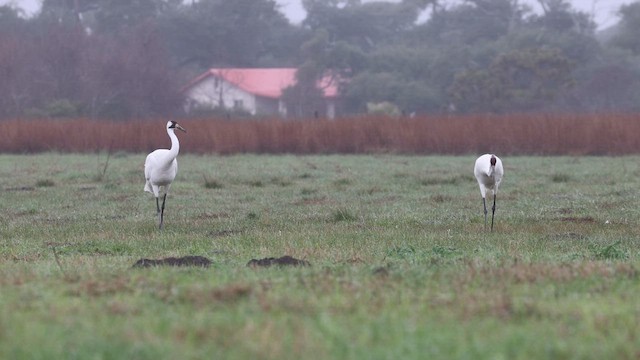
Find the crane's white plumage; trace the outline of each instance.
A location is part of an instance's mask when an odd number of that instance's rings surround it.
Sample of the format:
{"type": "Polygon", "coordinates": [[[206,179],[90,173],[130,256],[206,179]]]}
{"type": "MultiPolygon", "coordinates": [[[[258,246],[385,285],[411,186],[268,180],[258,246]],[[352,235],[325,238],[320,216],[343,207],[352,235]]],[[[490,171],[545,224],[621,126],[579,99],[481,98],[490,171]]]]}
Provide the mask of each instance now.
{"type": "Polygon", "coordinates": [[[177,173],[177,162],[176,158],[179,152],[179,142],[174,130],[178,129],[184,132],[187,131],[174,121],[168,121],[166,126],[168,135],[171,140],[171,149],[158,149],[150,153],[146,158],[144,171],[146,181],[144,191],[150,192],[155,196],[156,200],[157,211],[159,216],[159,228],[162,229],[163,225],[163,215],[167,193],[177,173]],[[162,208],[159,204],[159,197],[163,195],[162,208]]]}
{"type": "Polygon", "coordinates": [[[491,191],[493,195],[492,218],[491,223],[491,231],[493,228],[493,221],[495,213],[497,192],[504,173],[502,162],[498,157],[493,154],[484,154],[475,161],[474,174],[478,182],[480,188],[483,204],[485,219],[485,227],[486,229],[487,217],[487,211],[485,198],[488,189],[491,191]]]}

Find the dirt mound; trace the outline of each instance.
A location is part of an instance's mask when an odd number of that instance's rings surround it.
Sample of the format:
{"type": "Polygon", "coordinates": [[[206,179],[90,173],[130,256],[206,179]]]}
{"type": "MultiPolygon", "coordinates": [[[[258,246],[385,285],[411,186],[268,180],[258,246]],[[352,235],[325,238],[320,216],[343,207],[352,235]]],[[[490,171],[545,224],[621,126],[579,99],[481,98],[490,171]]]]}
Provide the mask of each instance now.
{"type": "Polygon", "coordinates": [[[175,257],[170,257],[162,259],[155,260],[151,259],[141,259],[136,262],[133,266],[133,268],[144,268],[154,266],[189,266],[208,267],[211,265],[211,261],[205,257],[199,256],[186,256],[177,258],[175,257]]]}
{"type": "Polygon", "coordinates": [[[279,258],[272,258],[274,257],[259,259],[251,259],[247,264],[248,267],[269,267],[273,265],[282,266],[310,266],[311,264],[307,261],[294,258],[290,256],[284,256],[279,258]]]}
{"type": "Polygon", "coordinates": [[[374,269],[372,273],[373,275],[381,277],[385,277],[389,276],[389,272],[388,268],[384,267],[378,267],[374,269]]]}

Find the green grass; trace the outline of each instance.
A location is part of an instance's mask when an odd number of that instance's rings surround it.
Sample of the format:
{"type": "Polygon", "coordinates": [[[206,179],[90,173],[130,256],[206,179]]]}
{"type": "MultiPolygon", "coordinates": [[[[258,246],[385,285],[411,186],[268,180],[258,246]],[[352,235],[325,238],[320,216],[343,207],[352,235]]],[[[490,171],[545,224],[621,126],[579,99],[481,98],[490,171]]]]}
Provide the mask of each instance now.
{"type": "Polygon", "coordinates": [[[179,173],[167,201],[164,231],[156,230],[155,201],[143,190],[143,154],[119,154],[108,159],[104,155],[0,155],[0,359],[119,359],[234,358],[391,359],[565,359],[635,359],[640,353],[640,280],[640,157],[504,157],[505,175],[498,198],[495,232],[485,232],[479,189],[472,174],[474,157],[373,156],[179,156],[179,173]],[[214,262],[210,268],[131,268],[137,259],[201,254],[214,262]],[[252,269],[245,266],[250,259],[285,255],[307,260],[312,267],[252,269]]]}

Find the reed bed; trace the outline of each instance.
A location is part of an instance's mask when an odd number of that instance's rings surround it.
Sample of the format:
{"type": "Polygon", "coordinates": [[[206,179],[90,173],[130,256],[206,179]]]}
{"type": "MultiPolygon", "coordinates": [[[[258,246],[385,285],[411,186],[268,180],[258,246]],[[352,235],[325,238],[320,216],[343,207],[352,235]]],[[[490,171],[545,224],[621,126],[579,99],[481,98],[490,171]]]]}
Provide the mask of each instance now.
{"type": "MultiPolygon", "coordinates": [[[[375,153],[422,154],[472,154],[486,152],[515,155],[619,155],[640,153],[640,122],[635,114],[567,114],[563,115],[519,114],[515,115],[432,116],[420,116],[412,118],[358,117],[329,120],[325,119],[295,120],[268,119],[256,120],[200,119],[178,119],[188,130],[188,134],[181,134],[181,152],[204,154],[266,153],[271,154],[326,154],[337,153],[352,154],[375,153]]],[[[167,119],[123,122],[81,119],[47,120],[11,120],[3,122],[3,133],[0,149],[2,153],[34,153],[54,151],[75,153],[109,151],[144,152],[170,144],[163,127],[167,119]]]]}

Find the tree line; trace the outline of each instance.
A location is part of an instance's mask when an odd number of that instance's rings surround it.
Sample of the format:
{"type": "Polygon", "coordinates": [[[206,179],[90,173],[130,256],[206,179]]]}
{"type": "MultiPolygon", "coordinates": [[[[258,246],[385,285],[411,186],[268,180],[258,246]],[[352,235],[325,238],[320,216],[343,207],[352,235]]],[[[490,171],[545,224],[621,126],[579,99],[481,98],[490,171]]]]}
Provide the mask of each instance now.
{"type": "Polygon", "coordinates": [[[79,117],[123,119],[182,115],[184,99],[180,88],[196,75],[211,67],[299,67],[297,84],[283,95],[303,109],[300,116],[315,108],[321,93],[314,87],[320,77],[331,74],[338,83],[341,95],[340,114],[353,114],[368,112],[433,114],[442,113],[585,112],[634,112],[640,109],[640,1],[620,7],[620,23],[600,32],[590,15],[573,9],[567,0],[537,0],[544,10],[538,14],[518,0],[403,0],[399,2],[364,2],[360,0],[302,0],[307,15],[301,24],[291,24],[272,0],[44,0],[39,13],[28,17],[10,5],[0,6],[0,118],[49,117],[79,117]]]}

